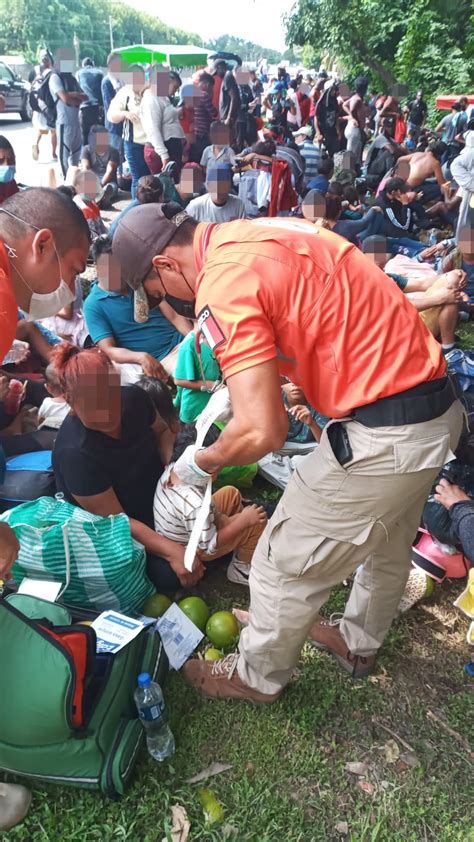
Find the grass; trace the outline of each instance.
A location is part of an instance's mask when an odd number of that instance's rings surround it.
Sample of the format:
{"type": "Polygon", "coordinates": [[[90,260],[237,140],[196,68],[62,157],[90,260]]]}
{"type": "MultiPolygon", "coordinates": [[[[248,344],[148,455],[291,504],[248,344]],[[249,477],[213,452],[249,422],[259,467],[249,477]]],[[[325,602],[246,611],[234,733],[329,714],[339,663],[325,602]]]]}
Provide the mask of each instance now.
{"type": "MultiPolygon", "coordinates": [[[[464,583],[459,581],[438,586],[433,597],[411,610],[392,626],[373,678],[352,683],[327,656],[307,646],[302,653],[295,677],[280,702],[268,708],[229,702],[205,702],[185,685],[180,675],[172,674],[166,686],[167,704],[177,746],[175,757],[161,766],[142,755],[131,789],[120,803],[109,802],[96,793],[50,786],[34,786],[31,811],[23,824],[1,837],[2,842],[111,842],[171,842],[171,805],[184,805],[191,823],[190,842],[399,842],[474,842],[474,819],[472,809],[473,762],[466,751],[446,730],[427,719],[429,709],[466,741],[471,740],[474,711],[474,682],[463,672],[463,666],[473,655],[465,641],[468,620],[452,605],[464,583]],[[232,764],[232,769],[206,783],[225,808],[224,822],[210,827],[205,824],[197,786],[188,785],[185,780],[215,762],[232,764]],[[389,763],[384,748],[390,737],[379,722],[396,732],[401,758],[389,763]],[[355,776],[345,770],[346,763],[356,761],[368,765],[362,791],[355,776]],[[398,737],[414,749],[416,766],[406,751],[398,737]]],[[[246,605],[247,592],[229,583],[217,565],[202,588],[212,609],[246,605]]],[[[341,611],[348,596],[348,587],[335,588],[323,613],[341,611]]],[[[464,347],[473,347],[470,326],[461,328],[464,347]]],[[[264,495],[269,502],[275,495],[267,490],[264,495]]]]}

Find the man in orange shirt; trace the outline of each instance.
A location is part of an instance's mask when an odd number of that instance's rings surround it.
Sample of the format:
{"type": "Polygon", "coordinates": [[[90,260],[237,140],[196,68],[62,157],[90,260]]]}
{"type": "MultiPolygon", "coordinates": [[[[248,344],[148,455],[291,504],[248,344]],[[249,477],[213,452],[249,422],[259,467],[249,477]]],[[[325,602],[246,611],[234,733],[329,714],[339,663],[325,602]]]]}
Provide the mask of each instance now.
{"type": "Polygon", "coordinates": [[[250,576],[251,620],[241,637],[240,654],[215,663],[189,661],[184,669],[186,679],[206,696],[274,701],[288,682],[306,636],[331,653],[354,678],[369,674],[396,611],[410,570],[411,546],[430,487],[441,466],[452,457],[462,429],[462,408],[447,377],[441,349],[404,295],[357,249],[339,236],[301,220],[267,219],[195,225],[174,205],[134,208],[117,228],[112,249],[122,263],[122,274],[143,302],[144,293],[154,300],[164,297],[177,311],[189,317],[195,309],[200,335],[211,347],[223,371],[230,392],[233,417],[214,446],[196,451],[190,446],[174,467],[183,482],[206,484],[211,473],[229,465],[247,464],[282,446],[287,432],[287,417],[281,396],[281,373],[301,387],[311,405],[334,419],[324,430],[319,447],[298,466],[254,554],[250,576]],[[341,623],[317,622],[319,608],[327,599],[332,587],[360,567],[341,623]]]}
{"type": "MultiPolygon", "coordinates": [[[[16,194],[5,201],[0,208],[0,363],[10,349],[15,337],[19,306],[34,319],[53,315],[75,299],[75,276],[84,270],[89,248],[89,229],[79,209],[68,198],[53,190],[31,188],[16,194]]],[[[0,831],[6,831],[22,820],[28,811],[31,795],[23,786],[0,783],[0,831]]],[[[19,546],[14,531],[3,522],[0,526],[0,579],[6,579],[18,554],[19,546]]],[[[0,474],[3,474],[2,453],[0,447],[0,474]]]]}

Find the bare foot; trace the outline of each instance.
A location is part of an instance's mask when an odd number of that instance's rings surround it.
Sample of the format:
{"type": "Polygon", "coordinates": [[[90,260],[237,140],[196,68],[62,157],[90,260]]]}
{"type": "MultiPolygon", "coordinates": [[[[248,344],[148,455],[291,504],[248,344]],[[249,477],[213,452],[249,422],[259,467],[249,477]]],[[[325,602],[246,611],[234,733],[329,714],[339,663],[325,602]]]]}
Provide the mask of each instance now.
{"type": "Polygon", "coordinates": [[[437,502],[441,503],[446,509],[450,509],[455,503],[466,501],[470,501],[474,502],[459,486],[451,484],[445,479],[441,479],[436,488],[435,498],[437,502]]]}

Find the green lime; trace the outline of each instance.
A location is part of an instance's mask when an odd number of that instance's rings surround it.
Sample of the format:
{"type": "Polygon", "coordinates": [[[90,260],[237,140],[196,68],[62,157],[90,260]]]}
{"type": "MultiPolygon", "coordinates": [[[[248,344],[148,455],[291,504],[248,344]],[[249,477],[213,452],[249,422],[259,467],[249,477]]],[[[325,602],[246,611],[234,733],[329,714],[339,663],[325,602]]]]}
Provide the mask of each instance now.
{"type": "Polygon", "coordinates": [[[170,606],[172,602],[166,595],[155,593],[146,600],[142,609],[142,614],[148,617],[158,618],[162,616],[170,606]]]}
{"type": "Polygon", "coordinates": [[[220,650],[214,647],[209,647],[204,653],[204,660],[209,661],[215,661],[220,659],[224,657],[224,653],[220,650]]]}
{"type": "Polygon", "coordinates": [[[204,600],[199,597],[193,596],[185,598],[178,603],[178,606],[195,625],[196,625],[203,633],[210,615],[210,610],[204,600]]]}
{"type": "Polygon", "coordinates": [[[217,647],[221,648],[226,647],[230,647],[238,641],[240,632],[238,621],[234,615],[229,611],[220,611],[213,614],[209,619],[206,626],[206,634],[210,641],[217,647]]]}
{"type": "Polygon", "coordinates": [[[424,598],[428,598],[432,596],[435,590],[436,584],[434,579],[430,576],[426,576],[426,585],[425,589],[424,598]]]}

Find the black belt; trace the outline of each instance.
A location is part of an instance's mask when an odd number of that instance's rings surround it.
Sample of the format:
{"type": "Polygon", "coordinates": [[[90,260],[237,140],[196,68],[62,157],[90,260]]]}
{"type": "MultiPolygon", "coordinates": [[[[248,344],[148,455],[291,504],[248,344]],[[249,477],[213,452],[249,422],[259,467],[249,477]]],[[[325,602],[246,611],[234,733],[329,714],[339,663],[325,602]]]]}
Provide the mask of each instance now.
{"type": "Polygon", "coordinates": [[[352,418],[367,427],[371,428],[387,426],[402,426],[426,422],[439,417],[445,413],[459,396],[459,390],[455,381],[448,376],[442,378],[425,382],[403,392],[381,399],[371,404],[357,408],[351,414],[352,418]]]}

